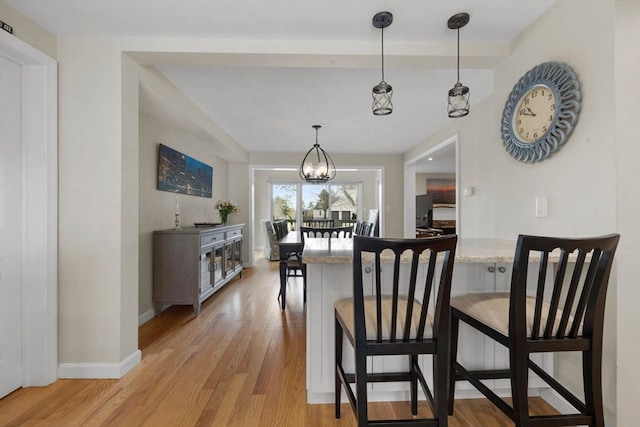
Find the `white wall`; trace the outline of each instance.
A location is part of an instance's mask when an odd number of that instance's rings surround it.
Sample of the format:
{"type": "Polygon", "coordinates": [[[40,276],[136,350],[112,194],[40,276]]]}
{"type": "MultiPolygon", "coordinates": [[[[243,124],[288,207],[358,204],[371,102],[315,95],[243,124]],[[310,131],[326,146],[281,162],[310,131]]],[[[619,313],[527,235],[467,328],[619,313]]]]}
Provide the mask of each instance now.
{"type": "Polygon", "coordinates": [[[0,17],[2,21],[12,26],[13,30],[13,35],[19,38],[52,58],[57,59],[57,41],[55,36],[20,13],[10,6],[6,4],[4,0],[0,0],[0,17]]]}
{"type": "MultiPolygon", "coordinates": [[[[478,105],[473,105],[469,116],[454,121],[426,141],[405,154],[405,159],[410,159],[456,133],[460,134],[461,187],[474,186],[475,195],[461,199],[461,218],[464,237],[493,237],[515,239],[518,233],[571,236],[596,235],[620,231],[616,221],[616,182],[622,179],[637,183],[637,174],[621,176],[616,164],[616,102],[614,89],[614,1],[596,1],[561,0],[522,34],[512,47],[512,54],[495,69],[495,94],[478,105]],[[566,145],[549,159],[537,164],[526,164],[513,160],[503,148],[499,132],[501,115],[504,103],[513,86],[526,71],[540,63],[555,60],[565,62],[574,68],[581,85],[583,96],[582,110],[577,127],[566,145]],[[547,196],[549,201],[549,218],[534,218],[535,197],[547,196]]],[[[616,309],[610,294],[605,327],[604,386],[606,419],[615,426],[616,396],[615,389],[616,365],[616,324],[611,318],[616,309]]],[[[577,391],[580,381],[570,372],[558,372],[577,391]]],[[[635,169],[629,168],[625,174],[638,170],[638,159],[634,158],[635,169]]],[[[567,359],[558,359],[556,366],[563,366],[567,359]]],[[[571,359],[569,363],[575,366],[576,360],[571,359]]],[[[634,335],[638,336],[637,323],[634,335]]],[[[637,200],[637,193],[631,197],[637,200]]]]}
{"type": "Polygon", "coordinates": [[[616,1],[616,47],[615,75],[617,130],[617,202],[616,209],[618,230],[622,235],[617,254],[617,286],[611,289],[618,293],[609,293],[610,301],[617,302],[617,309],[610,315],[617,318],[617,363],[618,367],[617,386],[617,426],[633,426],[640,418],[640,406],[637,401],[640,394],[640,367],[638,360],[640,353],[640,290],[640,266],[638,259],[640,244],[640,104],[637,97],[640,86],[640,3],[636,0],[627,1],[616,1]],[[635,96],[630,96],[630,88],[635,88],[635,96]]]}
{"type": "Polygon", "coordinates": [[[139,131],[137,113],[139,109],[138,96],[138,65],[125,55],[122,55],[122,108],[121,112],[122,122],[121,174],[122,178],[120,182],[121,200],[121,225],[120,234],[122,239],[120,247],[120,351],[119,361],[124,361],[132,354],[130,349],[138,349],[138,331],[131,326],[138,324],[138,237],[138,223],[135,219],[139,217],[138,160],[138,135],[139,131]]]}
{"type": "Polygon", "coordinates": [[[58,47],[59,73],[59,339],[59,359],[61,363],[72,364],[100,363],[117,364],[123,360],[122,354],[132,355],[137,349],[137,309],[121,303],[123,284],[128,287],[137,285],[128,281],[129,271],[123,271],[123,264],[130,263],[137,265],[137,259],[128,260],[123,258],[123,250],[128,241],[122,234],[123,230],[137,230],[137,218],[126,215],[134,210],[128,204],[129,199],[123,192],[123,178],[131,179],[132,173],[123,162],[123,152],[129,149],[128,142],[122,139],[130,137],[130,127],[122,123],[122,112],[127,110],[128,106],[123,106],[123,69],[120,50],[101,42],[60,40],[58,47]],[[133,313],[122,313],[127,308],[133,313]],[[130,228],[128,222],[134,223],[130,228]]]}
{"type": "Polygon", "coordinates": [[[426,185],[428,176],[428,174],[424,173],[416,173],[415,176],[415,191],[416,195],[423,195],[427,193],[426,185]]]}
{"type": "Polygon", "coordinates": [[[242,261],[245,268],[251,259],[250,251],[251,251],[252,232],[250,212],[251,200],[251,190],[249,186],[249,165],[245,162],[229,162],[228,171],[228,197],[238,203],[239,213],[229,216],[229,223],[234,224],[242,223],[246,225],[243,231],[243,242],[242,261]]]}
{"type": "MultiPolygon", "coordinates": [[[[202,134],[195,135],[190,131],[169,125],[152,117],[141,115],[139,119],[139,234],[138,238],[139,250],[139,270],[138,274],[139,296],[138,312],[142,315],[152,309],[152,266],[153,230],[172,229],[175,225],[175,211],[176,193],[157,190],[158,166],[158,147],[161,143],[205,163],[213,168],[213,198],[206,198],[182,194],[178,195],[180,204],[180,218],[182,226],[191,226],[196,222],[219,222],[219,217],[214,205],[217,200],[229,198],[228,191],[229,186],[228,177],[229,169],[228,162],[216,156],[212,142],[202,139],[202,134]]],[[[231,223],[239,223],[233,214],[229,218],[231,223]]]]}
{"type": "MultiPolygon", "coordinates": [[[[227,155],[237,158],[248,158],[248,154],[169,82],[132,61],[132,55],[124,53],[134,43],[130,40],[60,38],[58,44],[60,103],[60,140],[59,277],[59,359],[71,376],[100,376],[100,372],[108,376],[120,376],[136,362],[131,356],[140,355],[137,349],[139,268],[138,261],[138,206],[134,199],[145,196],[138,188],[138,162],[136,158],[138,139],[138,81],[158,91],[160,99],[196,121],[189,127],[199,134],[206,131],[216,135],[218,148],[227,155]],[[69,366],[80,369],[70,371],[69,366]]],[[[170,49],[166,42],[156,40],[140,42],[149,49],[170,49]]],[[[220,198],[229,195],[228,173],[220,176],[220,198]]],[[[198,216],[195,220],[185,213],[184,222],[200,220],[206,215],[198,216]]],[[[171,202],[170,213],[175,210],[175,196],[171,202]]],[[[188,42],[180,41],[182,48],[172,47],[183,51],[188,42]]],[[[213,221],[215,213],[206,218],[213,221]]]]}

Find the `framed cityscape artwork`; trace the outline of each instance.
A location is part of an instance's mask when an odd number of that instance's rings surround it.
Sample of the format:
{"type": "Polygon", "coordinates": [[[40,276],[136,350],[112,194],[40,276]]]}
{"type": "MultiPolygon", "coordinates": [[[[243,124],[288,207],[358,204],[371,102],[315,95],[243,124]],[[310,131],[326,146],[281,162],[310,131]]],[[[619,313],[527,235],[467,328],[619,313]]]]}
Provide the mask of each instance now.
{"type": "Polygon", "coordinates": [[[212,198],[213,176],[213,168],[195,159],[162,144],[159,144],[158,167],[158,190],[210,198],[212,198]]]}

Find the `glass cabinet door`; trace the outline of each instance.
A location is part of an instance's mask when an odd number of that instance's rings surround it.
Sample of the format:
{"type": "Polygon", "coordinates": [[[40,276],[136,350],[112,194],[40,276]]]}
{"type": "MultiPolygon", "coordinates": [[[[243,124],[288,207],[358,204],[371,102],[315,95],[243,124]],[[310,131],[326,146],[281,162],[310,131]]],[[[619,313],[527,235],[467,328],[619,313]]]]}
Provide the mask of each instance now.
{"type": "Polygon", "coordinates": [[[238,238],[230,241],[226,243],[225,248],[225,276],[229,276],[231,274],[237,269],[241,267],[242,239],[238,238]]]}
{"type": "Polygon", "coordinates": [[[242,264],[242,239],[238,239],[234,241],[234,250],[235,268],[241,268],[242,264]]]}
{"type": "Polygon", "coordinates": [[[234,247],[233,242],[227,242],[225,246],[225,273],[224,271],[225,276],[229,275],[230,273],[234,271],[235,267],[234,256],[234,247]]]}
{"type": "Polygon", "coordinates": [[[212,254],[212,252],[206,252],[200,254],[200,279],[199,294],[206,292],[213,287],[212,277],[210,273],[212,254]]]}
{"type": "Polygon", "coordinates": [[[224,255],[224,246],[220,245],[213,248],[211,261],[209,269],[213,286],[217,285],[224,277],[223,257],[224,255]]]}

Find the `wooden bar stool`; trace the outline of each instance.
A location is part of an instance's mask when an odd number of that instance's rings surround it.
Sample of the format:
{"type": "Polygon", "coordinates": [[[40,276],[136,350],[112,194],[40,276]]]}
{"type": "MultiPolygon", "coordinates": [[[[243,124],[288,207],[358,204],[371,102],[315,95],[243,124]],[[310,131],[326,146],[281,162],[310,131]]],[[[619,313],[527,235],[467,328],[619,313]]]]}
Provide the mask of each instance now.
{"type": "Polygon", "coordinates": [[[360,236],[353,237],[353,298],[338,300],[335,304],[335,402],[336,418],[340,418],[341,391],[344,387],[360,427],[374,425],[397,426],[447,426],[447,389],[449,380],[450,316],[449,302],[457,236],[453,235],[431,239],[383,239],[360,236]],[[400,382],[410,382],[411,417],[399,420],[368,420],[367,399],[367,382],[400,382]],[[406,372],[367,373],[367,358],[389,355],[406,355],[409,363],[406,372]],[[343,367],[342,347],[344,335],[353,347],[355,354],[355,374],[347,374],[343,367]],[[428,386],[418,362],[419,354],[433,354],[433,395],[428,386]],[[417,390],[419,382],[435,417],[430,419],[417,419],[418,407],[417,390]],[[369,263],[373,264],[373,285],[370,277],[363,281],[363,267],[368,268],[369,263]],[[355,393],[352,387],[355,382],[355,393]],[[419,271],[419,263],[423,265],[419,271]]]}
{"type": "Polygon", "coordinates": [[[451,363],[453,367],[450,386],[449,411],[453,414],[455,380],[467,380],[481,392],[519,426],[562,426],[575,425],[604,426],[601,374],[604,312],[608,281],[619,235],[613,234],[604,237],[576,239],[529,236],[519,235],[515,254],[510,292],[473,294],[462,295],[451,299],[452,319],[451,363]],[[468,371],[456,361],[457,337],[460,320],[488,336],[509,350],[510,369],[489,371],[468,371]],[[529,358],[535,353],[577,351],[582,352],[582,361],[585,403],[579,399],[529,358]],[[528,405],[528,382],[529,368],[576,409],[578,413],[544,416],[530,416],[528,405]],[[510,378],[513,406],[509,405],[481,382],[480,380],[510,378]],[[560,252],[558,265],[548,269],[550,254],[555,250],[560,252]],[[530,263],[539,263],[539,268],[529,274],[530,263]],[[534,285],[528,289],[527,283],[534,285]]]}

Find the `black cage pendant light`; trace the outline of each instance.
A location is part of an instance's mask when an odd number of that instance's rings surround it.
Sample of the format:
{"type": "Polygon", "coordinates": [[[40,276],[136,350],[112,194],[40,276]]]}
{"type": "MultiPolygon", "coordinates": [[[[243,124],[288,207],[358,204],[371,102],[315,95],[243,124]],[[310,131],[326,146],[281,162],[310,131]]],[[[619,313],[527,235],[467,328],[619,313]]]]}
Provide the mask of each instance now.
{"type": "Polygon", "coordinates": [[[457,30],[457,81],[452,89],[449,90],[448,95],[448,116],[452,118],[457,118],[466,116],[469,112],[469,97],[470,93],[469,88],[460,83],[460,28],[464,27],[469,21],[469,13],[460,13],[450,17],[447,24],[449,29],[453,29],[457,30]]]}
{"type": "Polygon", "coordinates": [[[392,86],[385,82],[384,77],[384,28],[388,27],[393,22],[393,16],[390,12],[384,11],[376,14],[373,18],[372,22],[374,27],[381,29],[381,63],[382,77],[381,81],[378,85],[374,86],[372,91],[373,103],[372,110],[374,115],[382,116],[391,114],[393,110],[393,107],[391,99],[393,94],[392,90],[392,86]]]}
{"type": "Polygon", "coordinates": [[[318,130],[322,125],[314,125],[312,126],[316,131],[316,141],[314,145],[306,154],[301,163],[299,173],[300,177],[307,182],[312,183],[324,183],[334,178],[336,173],[336,171],[334,163],[330,156],[322,149],[318,143],[318,130]]]}

